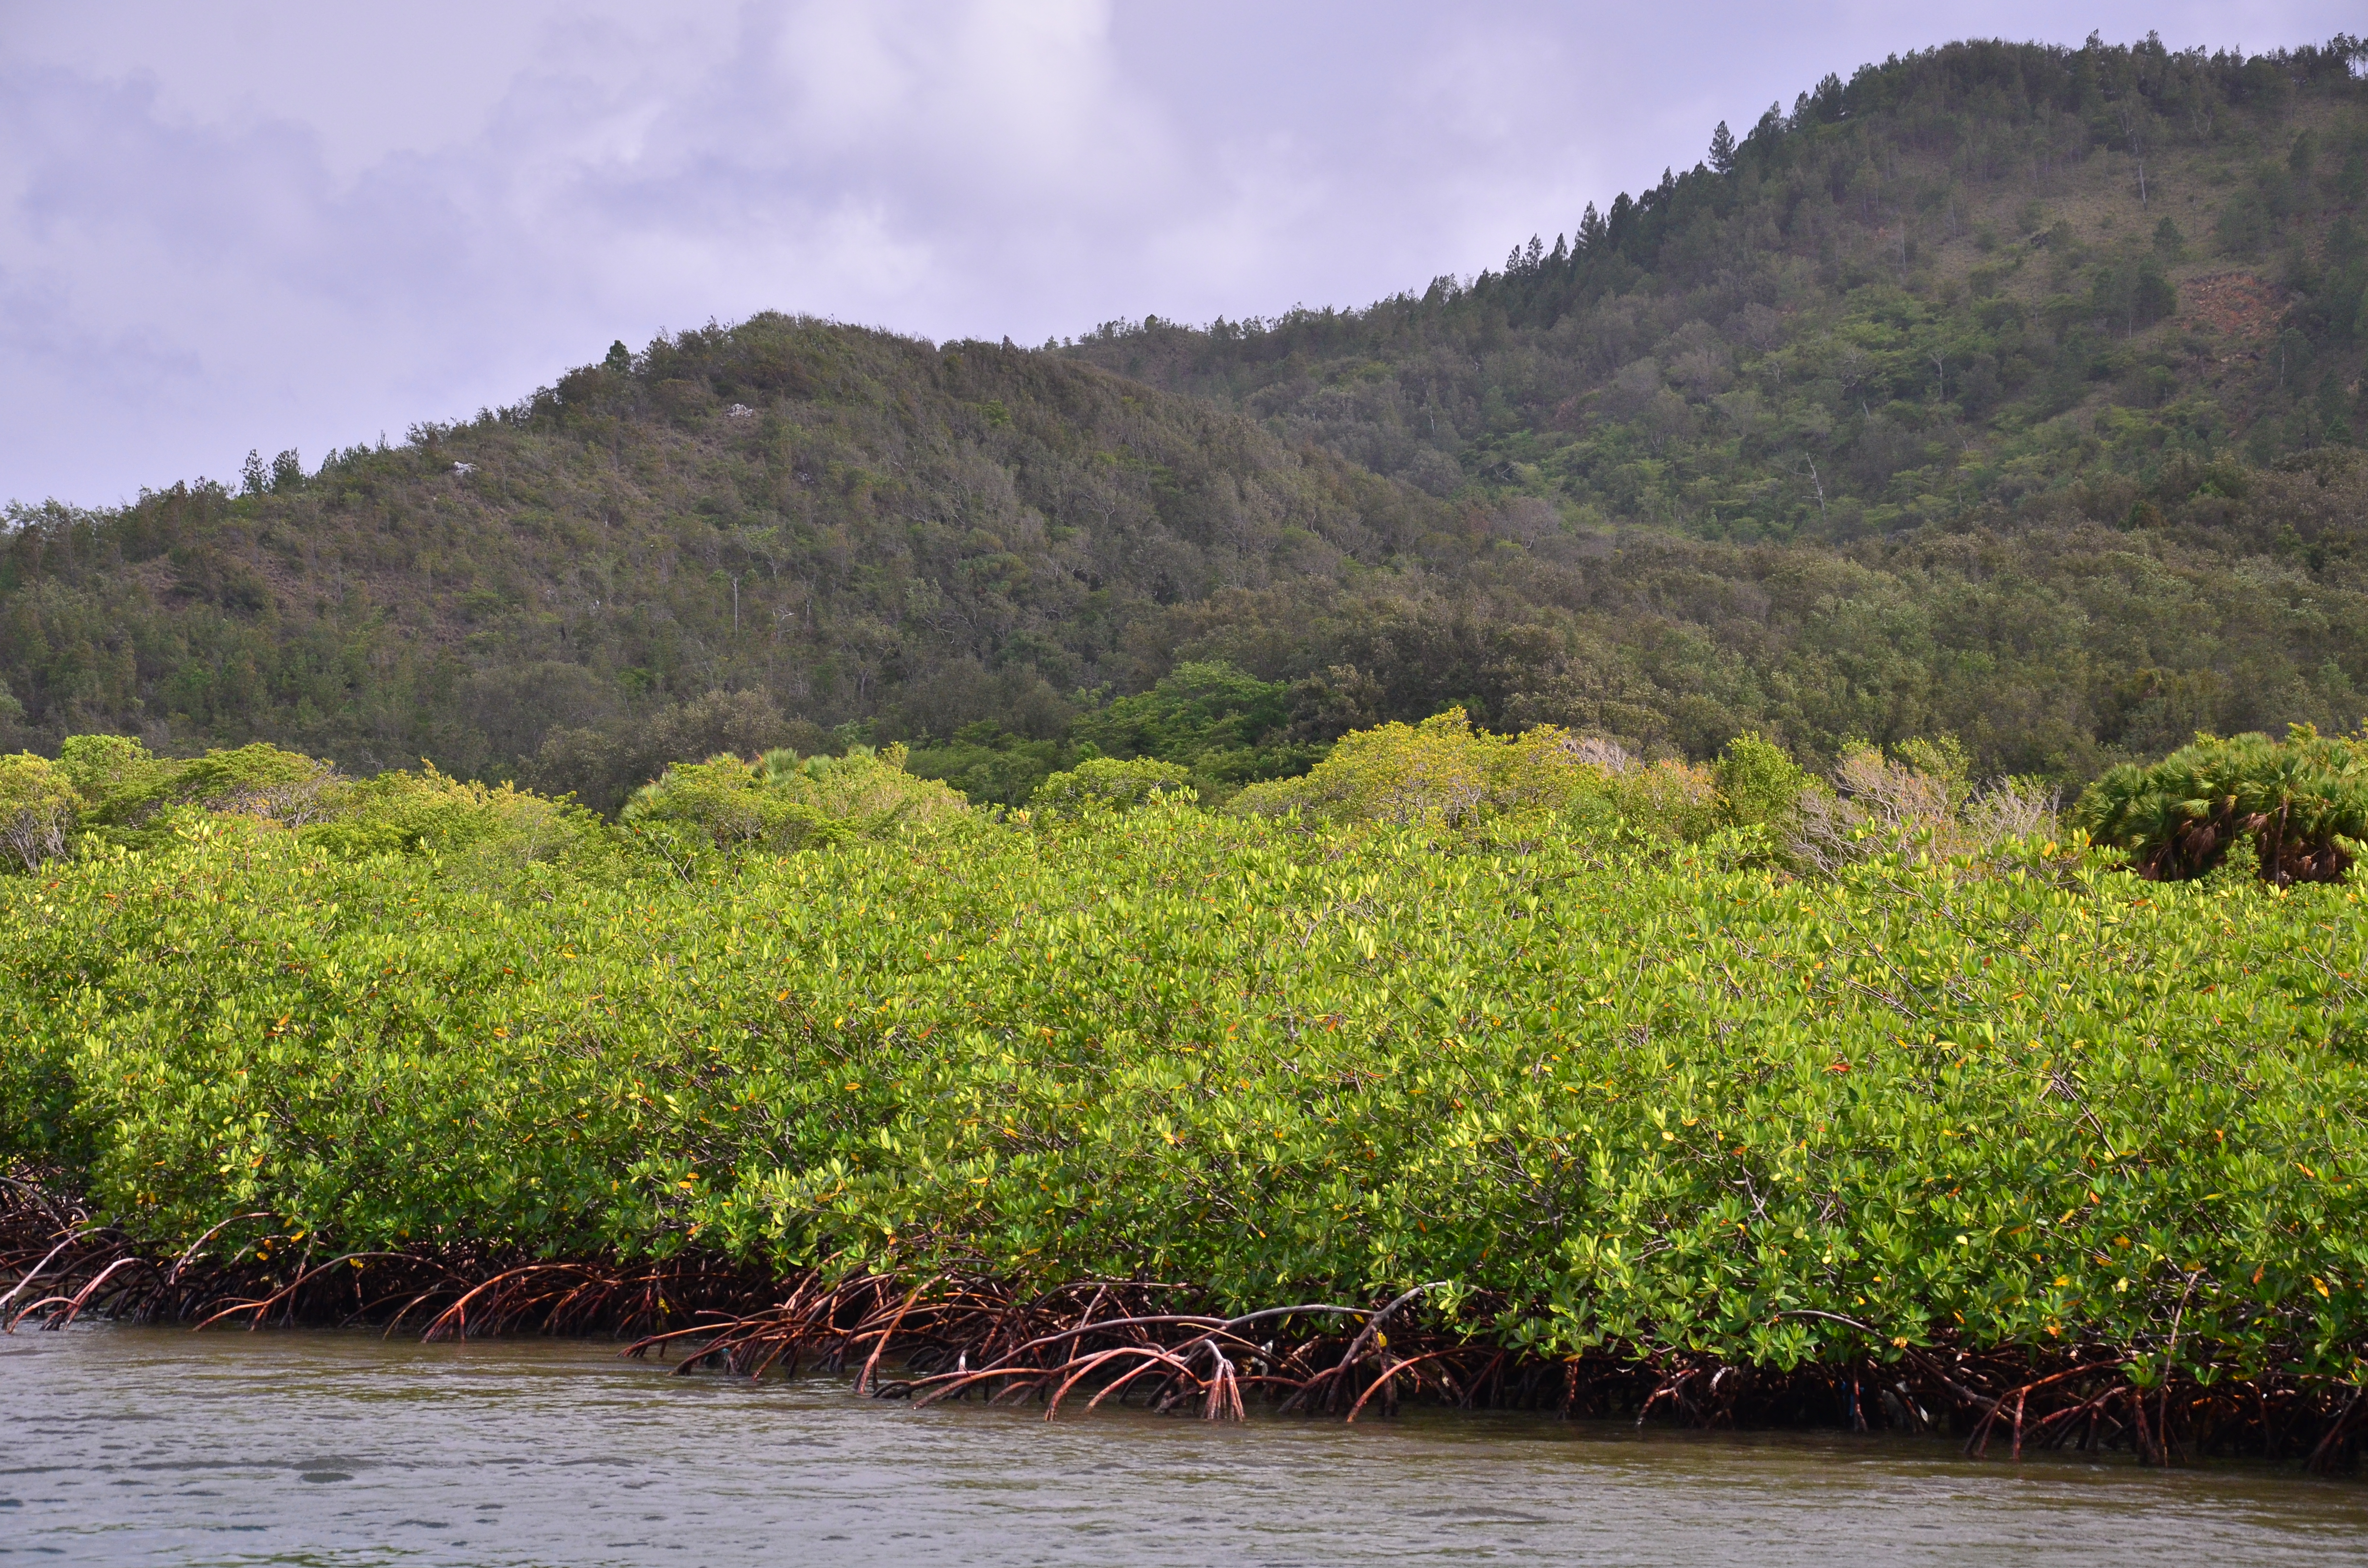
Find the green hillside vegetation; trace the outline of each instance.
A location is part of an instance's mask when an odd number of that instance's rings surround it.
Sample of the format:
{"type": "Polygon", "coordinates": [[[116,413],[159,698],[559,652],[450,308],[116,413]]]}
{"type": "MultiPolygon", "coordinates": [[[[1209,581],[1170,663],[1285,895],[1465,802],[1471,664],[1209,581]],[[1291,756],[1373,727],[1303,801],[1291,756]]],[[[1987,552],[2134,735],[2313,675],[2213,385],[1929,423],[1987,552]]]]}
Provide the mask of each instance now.
{"type": "Polygon", "coordinates": [[[2076,50],[1967,41],[1827,80],[1736,138],[1721,124],[1704,163],[1585,216],[1549,248],[1534,237],[1495,270],[1352,311],[1305,311],[1195,331],[1156,321],[1108,324],[1072,351],[1128,374],[1248,410],[1286,437],[1325,445],[1443,495],[1544,498],[1574,527],[1656,523],[1705,539],[1845,540],[1929,526],[1988,528],[2073,509],[2109,522],[2157,527],[2166,472],[2209,489],[2218,458],[2260,464],[2352,439],[2368,422],[2359,378],[2368,338],[2368,93],[2359,40],[2256,58],[2100,44],[2076,50]]]}
{"type": "Polygon", "coordinates": [[[0,550],[0,744],[52,753],[67,734],[117,732],[170,756],[268,742],[369,774],[425,760],[449,778],[527,785],[612,813],[672,761],[905,744],[909,769],[1003,806],[1096,756],[1181,766],[1204,801],[1306,771],[1341,734],[1459,707],[1493,732],[1552,725],[1610,739],[1640,760],[1707,762],[1737,735],[1764,734],[1821,770],[1854,748],[1953,736],[1974,778],[2032,774],[2070,786],[2212,733],[2351,730],[2368,708],[2368,466],[2358,449],[2367,120],[2351,40],[2248,60],[2131,48],[1956,44],[1825,82],[1688,171],[1478,278],[1373,305],[1190,331],[1148,321],[1047,351],[916,340],[774,314],[612,350],[512,407],[323,462],[251,460],[241,484],[175,483],[119,510],[12,506],[0,550]]]}
{"type": "Polygon", "coordinates": [[[254,472],[245,492],[178,484],[116,513],[16,508],[0,556],[0,664],[23,734],[118,728],[168,749],[265,737],[371,770],[425,756],[456,775],[533,777],[611,808],[672,757],[791,745],[809,754],[867,737],[952,737],[993,714],[985,752],[1064,740],[1084,692],[1151,684],[1168,665],[1148,629],[1167,605],[1342,575],[1358,551],[1377,565],[1401,551],[1436,504],[1320,453],[1293,453],[1241,419],[1054,358],[983,344],[946,347],[775,316],[689,335],[577,371],[527,403],[461,426],[418,429],[403,448],[339,452],[309,477],[293,461],[254,472]]]}
{"type": "MultiPolygon", "coordinates": [[[[1736,138],[1721,127],[1706,161],[1483,273],[1355,311],[1309,310],[1195,330],[1155,320],[1110,324],[1070,348],[1078,358],[1250,413],[1282,438],[1322,446],[1450,499],[1496,557],[1486,575],[1531,599],[1629,612],[1630,625],[1592,623],[1556,681],[1472,683],[1475,710],[1602,728],[1701,754],[1752,722],[1830,751],[1837,737],[1955,730],[1988,766],[2088,775],[2116,749],[2148,754],[2202,730],[2355,722],[2362,672],[2348,633],[2290,664],[2239,629],[2255,584],[2283,583],[2302,617],[2358,614],[2357,442],[2368,430],[2361,369],[2368,340],[2368,99],[2355,39],[2324,48],[2248,58],[2133,48],[1954,44],[1827,81],[1736,138]],[[2188,648],[2144,626],[2174,602],[2188,648]]],[[[1353,664],[1386,703],[1403,686],[1391,638],[1342,628],[1325,656],[1353,664]]],[[[1266,628],[1241,626],[1212,645],[1255,649],[1266,628]]]]}

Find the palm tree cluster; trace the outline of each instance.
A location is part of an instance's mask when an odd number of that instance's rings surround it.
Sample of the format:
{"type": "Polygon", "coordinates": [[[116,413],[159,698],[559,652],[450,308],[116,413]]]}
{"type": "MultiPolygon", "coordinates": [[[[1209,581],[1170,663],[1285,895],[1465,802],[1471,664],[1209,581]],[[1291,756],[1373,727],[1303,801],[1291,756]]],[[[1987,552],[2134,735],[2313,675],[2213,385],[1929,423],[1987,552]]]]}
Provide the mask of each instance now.
{"type": "Polygon", "coordinates": [[[2082,795],[2073,819],[2097,841],[2127,850],[2134,869],[2151,881],[2197,878],[2220,867],[2237,845],[2248,842],[2257,855],[2260,879],[2274,885],[2341,880],[2368,840],[2368,740],[2323,737],[2310,725],[2294,725],[2283,744],[2256,733],[2224,739],[2204,735],[2150,767],[2124,764],[2107,772],[2082,795]]]}

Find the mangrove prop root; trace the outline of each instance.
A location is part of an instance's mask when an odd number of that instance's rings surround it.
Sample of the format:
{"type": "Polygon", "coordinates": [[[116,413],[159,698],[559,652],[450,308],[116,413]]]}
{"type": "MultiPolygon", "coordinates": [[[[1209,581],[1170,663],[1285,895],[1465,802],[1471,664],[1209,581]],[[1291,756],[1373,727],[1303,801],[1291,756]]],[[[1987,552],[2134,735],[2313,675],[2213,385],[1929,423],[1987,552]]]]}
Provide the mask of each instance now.
{"type": "Polygon", "coordinates": [[[624,1354],[743,1378],[856,1369],[859,1392],[925,1405],[963,1400],[1041,1403],[1046,1416],[1110,1402],[1237,1422],[1252,1403],[1351,1420],[1415,1402],[1707,1427],[1823,1426],[1957,1435],[1971,1457],[2065,1449],[2124,1450],[2153,1465],[2233,1455],[2296,1460],[2319,1471],[2351,1467],[2368,1431],[2368,1405],[2356,1386],[2276,1371],[2203,1385],[2177,1369],[2161,1347],[1896,1346],[1865,1324],[1864,1353],[1845,1362],[1777,1369],[1654,1346],[1608,1346],[1572,1358],[1537,1357],[1490,1340],[1487,1324],[1510,1303],[1469,1301],[1452,1324],[1427,1307],[1431,1284],[1381,1302],[1305,1302],[1245,1313],[1217,1312],[1203,1294],[1176,1284],[1093,1279],[1030,1294],[987,1276],[772,1275],[705,1254],[642,1260],[538,1258],[501,1247],[452,1244],[329,1254],[272,1233],[268,1216],[238,1216],[177,1256],[143,1248],[39,1183],[0,1176],[0,1331],[94,1319],[206,1326],[369,1324],[432,1340],[523,1333],[625,1336],[624,1354]]]}

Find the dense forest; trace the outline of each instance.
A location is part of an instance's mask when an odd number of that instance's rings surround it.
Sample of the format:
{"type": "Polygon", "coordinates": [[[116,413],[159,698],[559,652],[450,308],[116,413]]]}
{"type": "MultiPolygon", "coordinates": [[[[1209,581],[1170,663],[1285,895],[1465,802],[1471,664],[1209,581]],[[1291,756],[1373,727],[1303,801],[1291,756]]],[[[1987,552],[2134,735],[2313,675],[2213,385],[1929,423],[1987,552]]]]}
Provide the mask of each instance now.
{"type": "Polygon", "coordinates": [[[2325,47],[2248,57],[2135,47],[1954,44],[1827,79],[1737,136],[1720,126],[1702,162],[1516,249],[1503,267],[1372,305],[1190,329],[1149,318],[1043,348],[924,341],[769,313],[610,351],[513,406],[309,466],[292,450],[228,483],[174,483],[119,510],[13,505],[0,546],[0,744],[52,752],[67,733],[115,731],[169,755],[268,739],[370,771],[426,758],[457,777],[518,779],[610,810],[670,758],[906,743],[914,769],[1004,803],[1093,752],[1180,763],[1206,794],[1303,771],[1342,733],[1459,706],[1494,730],[1566,725],[1647,755],[1702,757],[1755,731],[1822,767],[1857,742],[1953,735],[1979,769],[2080,781],[2207,731],[2357,726],[2368,703],[2368,412],[2360,380],[2368,329],[2368,51],[2342,37],[2325,47]]]}

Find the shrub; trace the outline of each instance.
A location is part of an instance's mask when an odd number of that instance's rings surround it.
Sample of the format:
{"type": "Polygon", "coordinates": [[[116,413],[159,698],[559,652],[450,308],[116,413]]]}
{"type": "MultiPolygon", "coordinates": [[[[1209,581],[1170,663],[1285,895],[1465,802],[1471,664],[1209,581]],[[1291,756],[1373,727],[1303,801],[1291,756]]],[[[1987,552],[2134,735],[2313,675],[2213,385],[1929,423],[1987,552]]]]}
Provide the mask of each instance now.
{"type": "Polygon", "coordinates": [[[786,748],[766,753],[759,766],[765,783],[791,801],[810,807],[824,818],[863,835],[878,835],[944,825],[967,818],[971,808],[964,795],[939,780],[916,777],[905,770],[908,749],[899,743],[878,751],[863,745],[850,746],[844,756],[801,757],[786,748]]]}
{"type": "Polygon", "coordinates": [[[2219,868],[2240,843],[2249,846],[2259,879],[2276,885],[2342,880],[2368,838],[2368,744],[2320,736],[2311,725],[2295,725],[2283,744],[2255,733],[2225,739],[2204,736],[2150,767],[2125,765],[2112,769],[2083,792],[2073,817],[2098,842],[2125,850],[2134,869],[2148,880],[2173,881],[2202,877],[2219,868]]]}
{"type": "Polygon", "coordinates": [[[1878,748],[1860,744],[1847,749],[1830,774],[1830,784],[1815,787],[1799,796],[1797,825],[1789,847],[1798,861],[1827,871],[1880,857],[1896,857],[1909,863],[1997,855],[2016,841],[2053,831],[2055,801],[2052,790],[2032,780],[2005,778],[1977,789],[1967,777],[1965,754],[1952,739],[1902,742],[1887,758],[1878,748]]]}
{"type": "Polygon", "coordinates": [[[611,832],[595,814],[578,806],[522,791],[507,783],[497,787],[454,779],[426,765],[420,773],[393,772],[344,786],[330,797],[330,821],[302,830],[303,840],[346,860],[386,854],[425,856],[445,863],[448,873],[483,886],[505,881],[530,865],[555,865],[589,872],[615,860],[611,832]]]}
{"type": "Polygon", "coordinates": [[[780,855],[851,836],[882,837],[919,831],[967,819],[970,809],[965,798],[940,781],[916,778],[904,770],[905,749],[899,744],[878,753],[859,744],[843,756],[799,757],[794,751],[778,748],[754,762],[723,755],[700,764],[674,764],[656,780],[635,791],[620,814],[636,842],[686,873],[707,853],[762,849],[780,855]]]}
{"type": "Polygon", "coordinates": [[[154,789],[169,774],[175,765],[157,759],[141,741],[110,733],[68,736],[62,744],[58,765],[90,810],[102,810],[109,801],[154,789]]]}
{"type": "Polygon", "coordinates": [[[70,737],[62,744],[59,767],[71,778],[84,803],[83,827],[101,840],[131,847],[152,847],[166,840],[176,813],[190,808],[256,817],[294,829],[327,820],[334,813],[336,794],[351,784],[332,764],[264,744],[210,752],[195,759],[158,758],[139,742],[128,737],[93,734],[70,737]]]}
{"type": "Polygon", "coordinates": [[[1125,758],[1147,757],[1186,766],[1199,780],[1222,788],[1302,773],[1321,753],[1321,747],[1287,741],[1290,687],[1282,682],[1265,682],[1225,662],[1184,662],[1149,691],[1116,700],[1104,710],[1082,716],[1074,726],[1072,738],[1106,755],[1125,758]]]}
{"type": "Polygon", "coordinates": [[[65,856],[78,824],[83,802],[63,770],[45,758],[28,753],[0,757],[0,841],[26,871],[65,856]]]}
{"type": "Polygon", "coordinates": [[[1647,765],[1634,763],[1605,775],[1602,799],[1623,824],[1651,836],[1696,844],[1722,825],[1722,800],[1713,770],[1675,759],[1666,759],[1647,765]]]}
{"type": "Polygon", "coordinates": [[[1199,797],[1190,785],[1190,771],[1180,765],[1146,758],[1122,760],[1104,757],[1087,759],[1072,769],[1049,776],[1031,794],[1028,804],[1034,812],[1074,812],[1090,808],[1127,811],[1161,799],[1191,802],[1199,797]]]}
{"type": "Polygon", "coordinates": [[[1801,800],[1814,782],[1781,746],[1755,733],[1748,733],[1730,742],[1713,767],[1721,818],[1725,826],[1764,828],[1780,842],[1791,839],[1798,830],[1801,800]]]}
{"type": "Polygon", "coordinates": [[[914,747],[905,767],[916,776],[940,779],[976,804],[1024,805],[1036,787],[1074,760],[1074,752],[1064,742],[1027,738],[1010,732],[996,722],[985,721],[964,727],[950,738],[914,747]]]}
{"type": "Polygon", "coordinates": [[[327,820],[338,788],[350,782],[330,763],[259,743],[231,750],[216,750],[173,768],[170,789],[176,800],[223,813],[253,816],[291,829],[327,820]]]}
{"type": "Polygon", "coordinates": [[[440,1244],[576,1257],[698,1249],[762,1267],[1000,1276],[1024,1290],[1107,1278],[1190,1281],[1227,1312],[1453,1281],[1472,1328],[1528,1354],[1708,1355],[1780,1368],[1936,1346],[2032,1347],[2060,1367],[2138,1360],[2208,1381],[2276,1367],[2355,1383],[2368,1329],[2361,1040],[2362,893],[2336,886],[2232,901],[2209,885],[2166,886],[2141,899],[2100,864],[1961,881],[1946,867],[1871,865],[1805,883],[1692,852],[1634,854],[1550,831],[1477,835],[1486,853],[1441,857],[1426,831],[1292,832],[1199,811],[1078,817],[1040,835],[986,831],[740,859],[712,884],[567,888],[563,897],[504,902],[449,882],[418,858],[343,864],[251,819],[221,820],[139,861],[110,856],[0,886],[0,1156],[46,1160],[163,1256],[216,1233],[220,1258],[283,1236],[335,1252],[440,1244]]]}
{"type": "Polygon", "coordinates": [[[1323,822],[1440,823],[1452,826],[1475,817],[1487,803],[1490,780],[1486,756],[1474,741],[1464,710],[1459,707],[1413,726],[1395,722],[1343,735],[1325,760],[1302,778],[1251,785],[1235,797],[1230,808],[1240,814],[1271,816],[1295,810],[1323,822]]]}
{"type": "Polygon", "coordinates": [[[676,847],[685,834],[709,846],[727,851],[761,846],[782,854],[845,835],[842,829],[814,805],[798,800],[768,778],[766,767],[724,755],[703,763],[672,765],[660,778],[638,790],[620,812],[620,820],[662,851],[676,847]]]}
{"type": "Polygon", "coordinates": [[[1680,762],[1639,763],[1616,743],[1544,724],[1510,738],[1474,730],[1464,710],[1457,707],[1414,726],[1392,723],[1342,736],[1327,757],[1303,778],[1251,786],[1235,798],[1231,809],[1244,814],[1271,816],[1296,810],[1319,822],[1462,827],[1524,814],[1577,812],[1578,820],[1612,818],[1656,835],[1692,841],[1716,827],[1716,786],[1709,770],[1680,762]]]}

